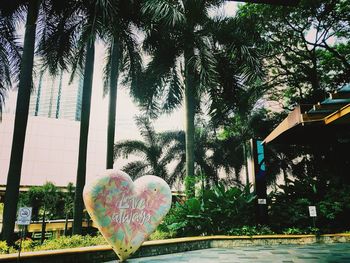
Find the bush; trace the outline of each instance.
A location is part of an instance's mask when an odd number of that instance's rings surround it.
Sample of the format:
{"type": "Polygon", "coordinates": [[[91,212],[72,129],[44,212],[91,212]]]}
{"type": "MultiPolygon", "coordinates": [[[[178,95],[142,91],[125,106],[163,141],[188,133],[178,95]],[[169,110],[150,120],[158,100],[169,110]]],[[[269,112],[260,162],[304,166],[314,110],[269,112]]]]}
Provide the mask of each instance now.
{"type": "Polygon", "coordinates": [[[331,182],[325,182],[311,178],[304,178],[302,179],[297,179],[286,186],[280,186],[282,191],[272,194],[270,198],[273,200],[270,210],[269,218],[272,226],[275,231],[291,234],[316,233],[322,232],[326,233],[341,232],[350,228],[350,186],[345,184],[340,183],[335,180],[331,182]],[[317,207],[317,215],[315,224],[317,228],[313,228],[313,220],[310,218],[308,208],[311,204],[317,207]]]}
{"type": "MultiPolygon", "coordinates": [[[[23,240],[22,239],[21,250],[22,252],[26,252],[35,250],[37,246],[40,246],[40,241],[33,241],[32,239],[28,238],[23,240]]],[[[15,249],[17,251],[19,248],[21,240],[17,240],[13,249],[15,249]]]]}
{"type": "Polygon", "coordinates": [[[10,248],[7,244],[6,241],[0,241],[0,254],[5,254],[9,253],[10,248]]]}
{"type": "Polygon", "coordinates": [[[261,226],[257,225],[259,226],[245,226],[237,228],[233,228],[228,231],[228,234],[231,235],[242,235],[246,236],[261,235],[265,235],[276,234],[267,226],[261,226]]]}
{"type": "Polygon", "coordinates": [[[191,198],[187,200],[182,204],[177,203],[171,210],[159,228],[159,230],[166,232],[175,232],[177,236],[190,236],[220,234],[227,234],[229,230],[235,227],[240,227],[246,225],[254,225],[254,203],[255,195],[251,194],[249,186],[242,188],[234,187],[226,190],[223,184],[219,184],[211,189],[203,191],[202,196],[195,198],[191,198]]]}
{"type": "Polygon", "coordinates": [[[292,228],[287,228],[282,231],[283,234],[290,235],[310,234],[319,234],[320,232],[320,230],[318,228],[314,227],[310,227],[302,229],[295,227],[290,227],[292,228]]]}
{"type": "MultiPolygon", "coordinates": [[[[63,236],[58,238],[52,239],[46,239],[42,245],[41,245],[39,241],[35,241],[28,239],[22,241],[22,251],[25,252],[31,251],[52,250],[69,248],[93,246],[107,244],[104,238],[100,235],[92,237],[88,235],[84,236],[74,235],[70,237],[65,237],[63,236]]],[[[16,241],[16,242],[14,247],[8,247],[5,241],[0,241],[0,254],[13,253],[17,253],[20,244],[20,240],[16,241]]]]}
{"type": "Polygon", "coordinates": [[[101,245],[108,244],[105,240],[101,235],[93,237],[88,235],[84,236],[76,235],[74,235],[70,237],[62,237],[54,239],[49,239],[45,240],[43,244],[35,247],[34,250],[38,251],[39,250],[48,250],[61,249],[68,248],[83,247],[101,245]]]}
{"type": "Polygon", "coordinates": [[[175,234],[174,232],[166,232],[158,230],[155,231],[155,232],[150,235],[148,240],[162,240],[172,238],[176,235],[175,234]]]}

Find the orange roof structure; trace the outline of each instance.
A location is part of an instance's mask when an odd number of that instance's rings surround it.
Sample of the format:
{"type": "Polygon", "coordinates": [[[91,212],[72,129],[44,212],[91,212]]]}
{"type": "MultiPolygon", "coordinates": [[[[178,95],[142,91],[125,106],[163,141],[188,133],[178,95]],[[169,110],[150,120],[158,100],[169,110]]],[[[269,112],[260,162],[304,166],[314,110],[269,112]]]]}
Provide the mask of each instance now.
{"type": "Polygon", "coordinates": [[[331,95],[327,99],[314,105],[298,105],[263,141],[264,144],[273,143],[305,144],[337,141],[340,142],[350,141],[350,83],[331,95]]]}

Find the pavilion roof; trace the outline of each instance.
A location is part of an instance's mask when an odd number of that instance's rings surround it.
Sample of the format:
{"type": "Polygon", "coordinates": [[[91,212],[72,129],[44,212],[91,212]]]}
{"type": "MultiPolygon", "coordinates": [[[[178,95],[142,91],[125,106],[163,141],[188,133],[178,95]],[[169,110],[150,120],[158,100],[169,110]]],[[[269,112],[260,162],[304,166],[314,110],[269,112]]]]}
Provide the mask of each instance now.
{"type": "Polygon", "coordinates": [[[264,139],[263,144],[272,143],[305,144],[340,141],[350,141],[350,131],[349,127],[350,121],[350,84],[347,84],[336,92],[330,94],[328,98],[323,101],[313,105],[299,105],[264,139]]]}

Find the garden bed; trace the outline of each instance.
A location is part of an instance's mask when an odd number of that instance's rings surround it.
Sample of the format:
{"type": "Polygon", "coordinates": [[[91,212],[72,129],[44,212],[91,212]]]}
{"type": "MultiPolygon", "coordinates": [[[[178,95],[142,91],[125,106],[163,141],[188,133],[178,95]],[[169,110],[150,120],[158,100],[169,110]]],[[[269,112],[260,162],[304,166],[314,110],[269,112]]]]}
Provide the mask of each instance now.
{"type": "MultiPolygon", "coordinates": [[[[328,235],[270,235],[248,236],[210,236],[196,237],[178,238],[163,240],[148,241],[144,243],[140,249],[133,257],[139,257],[152,256],[200,249],[213,248],[230,248],[242,246],[267,245],[294,244],[330,243],[341,242],[350,242],[350,234],[330,234],[328,235]]],[[[116,256],[109,245],[85,247],[45,251],[25,252],[21,254],[21,262],[33,263],[36,262],[64,263],[73,262],[85,262],[83,263],[101,262],[111,260],[115,260],[116,256]]],[[[0,262],[17,262],[17,254],[0,255],[0,262]]]]}

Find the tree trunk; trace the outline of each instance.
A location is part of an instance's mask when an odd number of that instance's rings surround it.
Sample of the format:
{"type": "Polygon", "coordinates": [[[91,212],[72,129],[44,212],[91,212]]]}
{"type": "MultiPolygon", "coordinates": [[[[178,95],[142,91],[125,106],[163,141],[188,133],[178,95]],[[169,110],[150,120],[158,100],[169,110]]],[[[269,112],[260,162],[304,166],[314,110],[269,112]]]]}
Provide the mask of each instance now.
{"type": "Polygon", "coordinates": [[[84,207],[82,194],[85,183],[86,177],[86,170],[87,150],[89,127],[90,112],[91,102],[92,84],[93,80],[94,58],[95,49],[94,45],[94,41],[91,40],[87,45],[86,58],[84,72],[82,103],[81,116],[80,127],[79,150],[78,164],[75,195],[74,202],[74,215],[73,230],[73,234],[82,234],[82,227],[83,211],[84,207]]]}
{"type": "Polygon", "coordinates": [[[65,236],[67,236],[68,230],[68,226],[69,212],[66,212],[65,222],[64,235],[65,236]]]}
{"type": "Polygon", "coordinates": [[[284,183],[285,181],[285,186],[288,186],[288,176],[286,172],[286,169],[282,168],[284,183]]]}
{"type": "Polygon", "coordinates": [[[31,87],[32,85],[32,74],[35,43],[36,29],[36,23],[38,15],[39,4],[39,0],[29,1],[23,50],[19,80],[19,84],[16,107],[16,111],[14,127],[10,162],[6,187],[4,207],[3,218],[2,239],[10,243],[12,242],[16,217],[17,206],[19,191],[23,154],[28,117],[31,87]]]}
{"type": "Polygon", "coordinates": [[[117,92],[119,69],[119,44],[117,40],[118,39],[114,39],[111,55],[112,56],[111,61],[111,67],[109,79],[109,85],[110,83],[109,92],[109,100],[108,119],[107,142],[107,147],[106,168],[109,169],[113,169],[114,159],[114,146],[115,134],[116,112],[117,92]]]}
{"type": "Polygon", "coordinates": [[[41,238],[41,243],[42,245],[45,239],[46,227],[46,207],[44,204],[44,210],[42,220],[41,238]]]}
{"type": "Polygon", "coordinates": [[[186,155],[186,180],[185,185],[186,189],[186,193],[191,197],[195,195],[195,185],[194,162],[194,141],[195,125],[194,127],[195,107],[195,73],[190,61],[191,57],[193,57],[193,50],[189,50],[184,52],[185,62],[185,112],[186,116],[185,123],[185,133],[186,155]]]}
{"type": "Polygon", "coordinates": [[[245,168],[246,184],[248,186],[250,184],[249,179],[248,161],[248,157],[246,147],[246,143],[247,142],[243,141],[243,155],[245,168]]]}

